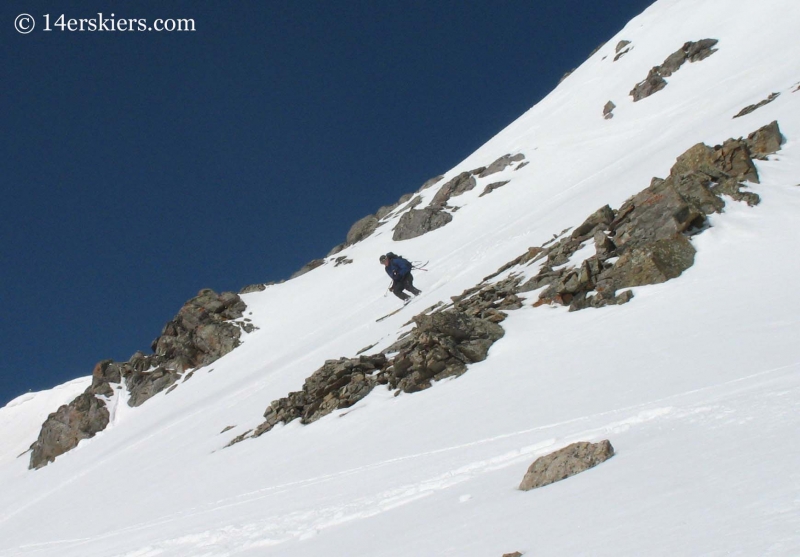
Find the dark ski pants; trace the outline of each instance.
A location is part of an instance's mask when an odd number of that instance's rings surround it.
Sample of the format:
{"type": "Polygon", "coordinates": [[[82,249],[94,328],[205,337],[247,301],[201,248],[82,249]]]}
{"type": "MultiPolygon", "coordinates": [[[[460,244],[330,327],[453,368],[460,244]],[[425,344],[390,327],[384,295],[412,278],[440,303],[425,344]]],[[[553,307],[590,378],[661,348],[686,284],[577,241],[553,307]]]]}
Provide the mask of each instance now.
{"type": "Polygon", "coordinates": [[[413,286],[413,277],[411,273],[409,273],[402,278],[394,280],[391,290],[397,297],[405,301],[410,297],[402,290],[406,290],[410,292],[414,295],[418,295],[422,292],[413,286]]]}

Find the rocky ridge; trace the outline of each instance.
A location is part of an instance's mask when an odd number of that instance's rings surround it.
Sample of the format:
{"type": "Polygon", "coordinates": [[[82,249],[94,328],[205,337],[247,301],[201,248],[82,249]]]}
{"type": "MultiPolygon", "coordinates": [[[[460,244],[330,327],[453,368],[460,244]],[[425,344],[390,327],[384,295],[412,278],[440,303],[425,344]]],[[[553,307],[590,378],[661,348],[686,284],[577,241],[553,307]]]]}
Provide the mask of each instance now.
{"type": "MultiPolygon", "coordinates": [[[[227,446],[265,434],[278,424],[297,420],[307,425],[334,411],[349,408],[380,385],[408,394],[429,388],[437,381],[465,373],[468,365],[485,359],[492,344],[505,335],[500,323],[507,317],[506,311],[519,309],[526,303],[522,293],[541,290],[533,307],[548,303],[569,306],[570,311],[624,303],[633,299],[629,287],[663,282],[676,277],[693,264],[695,251],[689,238],[708,228],[707,215],[722,212],[725,206],[724,196],[753,205],[759,203],[759,196],[746,190],[743,180],[759,182],[753,159],[763,159],[779,149],[783,139],[776,121],[750,134],[747,139],[730,139],[713,148],[699,143],[679,156],[666,179],[653,178],[651,185],[628,200],[617,210],[602,206],[569,234],[569,228],[540,247],[533,247],[460,295],[452,297],[450,304],[430,308],[412,318],[416,327],[380,353],[327,361],[306,380],[302,389],[272,402],[266,409],[263,423],[231,440],[227,446]],[[571,257],[589,241],[594,241],[595,254],[576,265],[569,265],[571,257]],[[539,272],[525,281],[525,268],[539,262],[539,272]]],[[[442,187],[456,190],[455,184],[469,183],[464,173],[442,187]]]]}
{"type": "Polygon", "coordinates": [[[242,332],[250,332],[255,328],[243,315],[246,305],[237,294],[230,292],[217,293],[205,288],[197,296],[186,302],[175,317],[165,325],[160,336],[153,341],[151,356],[138,351],[127,362],[101,361],[95,367],[92,374],[92,383],[83,394],[48,416],[41,429],[37,440],[32,444],[29,468],[38,469],[54,461],[56,457],[74,448],[81,440],[92,437],[107,427],[111,418],[107,405],[117,390],[125,386],[129,392],[128,406],[137,407],[159,392],[176,386],[176,382],[183,376],[185,381],[192,375],[186,371],[210,364],[240,345],[242,332]]]}

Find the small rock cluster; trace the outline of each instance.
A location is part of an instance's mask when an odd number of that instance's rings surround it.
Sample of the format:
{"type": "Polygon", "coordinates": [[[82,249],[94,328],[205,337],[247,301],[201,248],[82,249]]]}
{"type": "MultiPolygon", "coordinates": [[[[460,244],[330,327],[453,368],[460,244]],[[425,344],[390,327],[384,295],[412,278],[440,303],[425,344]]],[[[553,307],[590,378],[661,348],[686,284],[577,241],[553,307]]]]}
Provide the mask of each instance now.
{"type": "Polygon", "coordinates": [[[615,62],[618,60],[630,51],[632,47],[628,46],[632,43],[627,40],[620,40],[616,46],[615,51],[615,56],[613,60],[615,62]]]}
{"type": "Polygon", "coordinates": [[[241,319],[246,306],[237,294],[230,292],[219,294],[209,289],[204,289],[181,308],[176,317],[166,324],[161,335],[152,342],[153,355],[136,352],[128,362],[101,361],[94,368],[90,387],[70,403],[61,407],[49,416],[42,426],[38,439],[31,446],[32,453],[29,468],[38,469],[53,461],[58,456],[72,449],[83,439],[92,437],[108,425],[110,417],[104,398],[114,395],[114,384],[119,388],[123,381],[129,392],[128,406],[136,407],[158,393],[174,385],[186,370],[208,365],[240,345],[241,331],[250,332],[255,328],[247,321],[241,319]]]}
{"type": "Polygon", "coordinates": [[[614,450],[609,440],[603,440],[598,443],[578,442],[545,456],[539,458],[531,464],[519,486],[520,490],[527,491],[554,483],[590,469],[614,456],[614,450]]]}
{"type": "MultiPolygon", "coordinates": [[[[484,178],[502,171],[509,166],[525,159],[524,154],[520,153],[513,155],[507,154],[500,157],[488,166],[476,168],[470,171],[463,172],[446,183],[438,190],[433,199],[427,207],[420,209],[411,209],[405,212],[399,220],[393,231],[393,241],[401,241],[417,237],[431,231],[442,227],[452,221],[452,215],[449,211],[448,201],[452,198],[474,189],[477,184],[476,178],[484,178]]],[[[489,193],[508,182],[496,182],[485,189],[481,196],[489,193]]]]}
{"type": "Polygon", "coordinates": [[[781,93],[773,92],[765,99],[755,104],[747,106],[737,113],[733,118],[737,118],[749,114],[762,107],[770,103],[776,99],[781,93]]]}
{"type": "Polygon", "coordinates": [[[657,92],[666,87],[667,82],[664,78],[670,76],[678,70],[686,61],[693,62],[701,61],[717,51],[714,47],[717,43],[717,39],[704,39],[696,42],[692,41],[687,42],[679,49],[666,58],[660,66],[654,66],[643,81],[635,85],[630,94],[636,102],[657,92]]]}

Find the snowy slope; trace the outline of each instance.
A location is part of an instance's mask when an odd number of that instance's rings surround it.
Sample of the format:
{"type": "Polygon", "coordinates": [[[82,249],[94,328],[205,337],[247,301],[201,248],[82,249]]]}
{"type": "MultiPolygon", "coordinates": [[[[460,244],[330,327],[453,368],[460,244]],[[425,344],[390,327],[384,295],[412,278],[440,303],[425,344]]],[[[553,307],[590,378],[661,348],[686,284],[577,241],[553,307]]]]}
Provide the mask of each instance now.
{"type": "MultiPolygon", "coordinates": [[[[162,393],[135,410],[116,400],[111,427],[39,471],[27,471],[27,457],[15,458],[34,440],[44,416],[89,384],[84,379],[0,409],[0,556],[222,556],[233,555],[340,556],[497,555],[518,550],[529,555],[800,554],[800,450],[795,443],[800,424],[800,296],[797,292],[800,196],[800,70],[799,3],[790,1],[660,0],[631,22],[542,101],[446,174],[445,180],[509,153],[524,153],[530,165],[482,179],[474,190],[451,200],[460,208],[446,227],[398,244],[390,241],[395,219],[343,253],[355,262],[342,266],[326,265],[295,279],[243,297],[257,329],[241,346],[168,394],[162,393]],[[614,207],[647,186],[652,175],[665,176],[677,156],[701,140],[711,145],[746,134],[776,119],[787,141],[778,155],[759,163],[761,205],[753,208],[729,200],[724,213],[711,217],[712,227],[692,240],[698,252],[693,267],[668,283],[638,288],[627,305],[569,313],[563,308],[524,306],[502,323],[507,335],[464,375],[417,394],[397,396],[381,387],[355,406],[304,427],[295,422],[223,450],[232,438],[259,424],[267,404],[297,389],[327,359],[348,356],[376,342],[375,352],[394,342],[413,313],[460,293],[532,246],[537,246],[607,203],[614,207]],[[611,461],[576,477],[529,493],[515,490],[529,464],[537,457],[577,440],[610,439],[618,453],[611,461]],[[684,65],[661,92],[634,104],[627,92],[686,41],[718,38],[718,51],[704,61],[684,65]],[[431,265],[415,280],[425,295],[395,316],[374,322],[397,306],[397,299],[383,296],[388,281],[376,258],[389,249],[431,265]],[[731,116],[775,91],[781,96],[742,119],[731,116]],[[623,38],[632,42],[630,52],[614,63],[614,46],[623,38]],[[512,180],[489,196],[477,198],[486,183],[512,180]],[[611,120],[601,118],[608,99],[618,105],[611,120]]],[[[437,192],[435,186],[422,193],[425,203],[437,192]]]]}

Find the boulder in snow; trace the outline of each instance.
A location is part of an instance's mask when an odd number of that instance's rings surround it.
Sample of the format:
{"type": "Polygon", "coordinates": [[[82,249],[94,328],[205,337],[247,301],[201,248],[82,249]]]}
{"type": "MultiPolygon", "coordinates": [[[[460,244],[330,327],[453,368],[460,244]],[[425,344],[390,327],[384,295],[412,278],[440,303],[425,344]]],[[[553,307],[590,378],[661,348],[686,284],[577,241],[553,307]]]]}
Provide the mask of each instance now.
{"type": "Polygon", "coordinates": [[[594,467],[610,458],[614,455],[614,450],[609,440],[604,440],[598,443],[580,442],[574,443],[562,449],[550,454],[539,458],[530,466],[519,487],[523,491],[527,491],[554,483],[594,467]]]}

